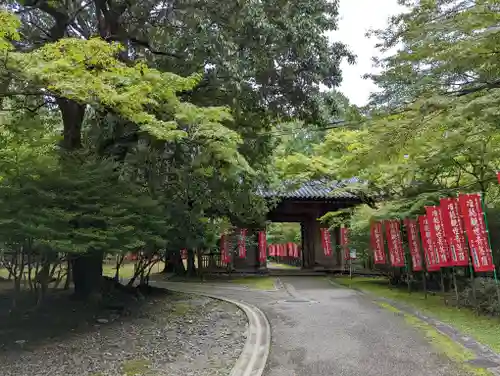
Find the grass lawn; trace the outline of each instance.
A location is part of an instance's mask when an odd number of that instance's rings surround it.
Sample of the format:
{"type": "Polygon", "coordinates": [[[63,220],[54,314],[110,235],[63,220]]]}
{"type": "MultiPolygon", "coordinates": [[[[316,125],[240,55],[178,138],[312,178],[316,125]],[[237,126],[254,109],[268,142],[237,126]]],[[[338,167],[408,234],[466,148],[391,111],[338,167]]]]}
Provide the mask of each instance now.
{"type": "Polygon", "coordinates": [[[271,268],[282,269],[289,269],[296,270],[301,268],[298,266],[294,266],[285,264],[270,262],[268,262],[267,265],[268,268],[273,269],[271,268]]]}
{"type": "Polygon", "coordinates": [[[275,290],[275,278],[271,277],[241,277],[243,278],[238,278],[230,280],[229,282],[239,284],[246,286],[250,288],[262,290],[275,290]]]}
{"type": "MultiPolygon", "coordinates": [[[[125,263],[121,265],[119,274],[121,278],[132,278],[134,274],[134,263],[125,263]]],[[[115,264],[103,264],[103,276],[115,277],[116,268],[115,264]]],[[[159,262],[152,267],[151,274],[156,273],[164,269],[164,262],[159,262]]]]}
{"type": "Polygon", "coordinates": [[[422,292],[413,292],[410,294],[403,289],[389,288],[387,280],[383,278],[354,277],[352,281],[347,277],[337,277],[332,280],[347,287],[351,286],[373,294],[382,297],[402,302],[451,325],[463,333],[471,336],[481,343],[489,346],[495,351],[500,353],[500,319],[483,316],[478,316],[470,310],[465,308],[461,309],[449,306],[445,306],[442,297],[435,295],[428,295],[427,300],[422,292]]]}

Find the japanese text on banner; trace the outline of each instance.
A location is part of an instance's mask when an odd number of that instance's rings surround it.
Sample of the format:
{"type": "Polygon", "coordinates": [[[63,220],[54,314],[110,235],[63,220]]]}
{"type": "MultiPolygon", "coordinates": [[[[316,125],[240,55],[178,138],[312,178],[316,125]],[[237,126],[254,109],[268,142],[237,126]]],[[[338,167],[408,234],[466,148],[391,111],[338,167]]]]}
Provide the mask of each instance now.
{"type": "Polygon", "coordinates": [[[344,260],[348,260],[350,259],[349,242],[349,229],[344,227],[343,226],[340,230],[340,244],[344,254],[344,260]]]}
{"type": "Polygon", "coordinates": [[[451,266],[451,256],[447,241],[445,235],[443,225],[442,215],[441,208],[437,206],[431,206],[425,208],[426,212],[429,222],[430,227],[430,231],[433,243],[438,256],[438,265],[441,267],[447,267],[451,266]]]}
{"type": "Polygon", "coordinates": [[[384,248],[382,224],[379,222],[373,222],[371,225],[371,245],[374,252],[374,264],[386,264],[386,256],[384,248]]]}
{"type": "Polygon", "coordinates": [[[325,256],[330,256],[332,255],[332,251],[330,234],[327,228],[322,228],[321,230],[322,244],[325,256]]]}
{"type": "Polygon", "coordinates": [[[387,220],[385,222],[386,232],[390,258],[392,266],[397,267],[404,267],[405,265],[404,253],[400,231],[399,220],[387,220]]]}
{"type": "Polygon", "coordinates": [[[239,256],[241,258],[245,258],[246,256],[246,239],[247,229],[240,229],[239,232],[238,246],[239,256]]]}
{"type": "Polygon", "coordinates": [[[468,266],[469,262],[469,257],[464,235],[464,230],[460,216],[459,201],[454,198],[442,198],[440,201],[442,213],[444,232],[450,249],[451,257],[451,264],[454,266],[468,266]]]}
{"type": "Polygon", "coordinates": [[[491,250],[489,245],[487,231],[485,224],[480,194],[461,194],[459,197],[459,203],[469,244],[470,251],[472,258],[474,269],[477,272],[483,272],[492,271],[496,268],[493,263],[491,250]]]}
{"type": "Polygon", "coordinates": [[[404,221],[405,226],[407,230],[408,242],[410,250],[410,253],[412,261],[412,267],[413,271],[423,271],[423,266],[418,237],[418,231],[417,224],[416,220],[406,218],[404,221]]]}
{"type": "Polygon", "coordinates": [[[220,240],[221,262],[224,264],[229,264],[231,260],[230,258],[229,249],[229,245],[228,236],[224,234],[222,234],[220,240]]]}
{"type": "Polygon", "coordinates": [[[440,269],[439,264],[438,258],[435,252],[435,248],[431,234],[429,221],[426,215],[418,216],[420,231],[427,268],[428,271],[436,271],[440,269]]]}

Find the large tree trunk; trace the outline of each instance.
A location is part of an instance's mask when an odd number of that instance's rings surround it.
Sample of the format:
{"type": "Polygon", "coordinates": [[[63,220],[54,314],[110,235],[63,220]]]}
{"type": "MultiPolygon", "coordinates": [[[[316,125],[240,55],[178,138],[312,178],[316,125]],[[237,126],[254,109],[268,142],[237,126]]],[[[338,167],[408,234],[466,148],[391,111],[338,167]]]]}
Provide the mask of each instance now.
{"type": "Polygon", "coordinates": [[[187,275],[191,277],[196,276],[196,272],[195,259],[194,255],[195,255],[194,251],[191,249],[189,249],[187,253],[187,275]]]}
{"type": "Polygon", "coordinates": [[[180,251],[176,250],[178,251],[167,251],[168,254],[166,258],[166,264],[163,273],[174,273],[178,275],[185,275],[186,271],[186,270],[183,263],[180,251]]]}
{"type": "Polygon", "coordinates": [[[186,269],[183,262],[180,251],[167,250],[166,260],[165,266],[162,273],[174,273],[178,275],[186,275],[186,269]]]}
{"type": "Polygon", "coordinates": [[[92,250],[74,258],[72,262],[72,269],[75,297],[82,299],[88,299],[91,295],[100,294],[102,283],[103,260],[104,252],[95,250],[92,250]]]}

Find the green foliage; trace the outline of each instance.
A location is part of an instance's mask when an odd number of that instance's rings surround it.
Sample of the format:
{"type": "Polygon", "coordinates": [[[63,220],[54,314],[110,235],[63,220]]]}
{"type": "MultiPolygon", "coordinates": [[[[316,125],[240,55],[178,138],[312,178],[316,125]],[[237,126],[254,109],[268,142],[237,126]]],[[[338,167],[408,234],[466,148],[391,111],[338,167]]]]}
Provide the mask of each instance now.
{"type": "MultiPolygon", "coordinates": [[[[437,204],[440,197],[454,196],[459,192],[482,192],[492,216],[496,216],[500,196],[496,173],[500,168],[499,120],[498,105],[500,68],[497,57],[499,48],[497,2],[488,0],[479,2],[438,0],[425,2],[405,1],[406,12],[391,19],[386,29],[372,32],[372,36],[378,38],[381,52],[399,46],[396,52],[376,61],[381,73],[370,76],[383,90],[373,95],[370,105],[358,111],[347,103],[340,106],[348,121],[344,126],[330,130],[314,144],[300,150],[296,148],[278,156],[277,163],[279,173],[290,179],[322,179],[337,180],[357,177],[359,182],[343,188],[361,195],[374,197],[379,201],[376,209],[360,207],[352,211],[350,221],[351,239],[358,251],[369,250],[369,220],[414,217],[423,213],[423,206],[437,204]]],[[[334,225],[347,222],[333,212],[322,218],[334,225]]],[[[491,233],[495,233],[496,227],[490,227],[491,233]]]]}
{"type": "Polygon", "coordinates": [[[301,229],[299,223],[270,223],[267,228],[267,240],[268,244],[282,244],[290,242],[301,244],[301,229]]]}
{"type": "Polygon", "coordinates": [[[460,301],[461,305],[477,311],[477,313],[492,316],[500,316],[500,303],[498,300],[498,283],[494,280],[490,278],[475,278],[474,283],[474,288],[469,284],[460,294],[460,301]]]}
{"type": "Polygon", "coordinates": [[[271,161],[277,143],[272,131],[283,129],[279,124],[290,121],[305,129],[288,150],[305,151],[310,138],[308,122],[314,121],[319,141],[324,127],[332,117],[347,116],[336,111],[346,100],[341,96],[320,95],[319,83],[332,88],[340,83],[340,61],[353,58],[342,43],[329,43],[325,33],[335,28],[338,4],[324,0],[293,3],[243,1],[224,3],[210,0],[177,2],[175,8],[158,0],[146,0],[138,4],[105,0],[101,2],[23,1],[8,0],[4,9],[15,11],[16,17],[5,11],[0,12],[0,129],[0,223],[5,225],[0,231],[0,242],[22,254],[28,245],[38,257],[64,255],[77,259],[82,254],[141,252],[146,255],[215,247],[221,232],[236,227],[264,226],[268,202],[256,194],[259,189],[279,180],[271,161]]]}

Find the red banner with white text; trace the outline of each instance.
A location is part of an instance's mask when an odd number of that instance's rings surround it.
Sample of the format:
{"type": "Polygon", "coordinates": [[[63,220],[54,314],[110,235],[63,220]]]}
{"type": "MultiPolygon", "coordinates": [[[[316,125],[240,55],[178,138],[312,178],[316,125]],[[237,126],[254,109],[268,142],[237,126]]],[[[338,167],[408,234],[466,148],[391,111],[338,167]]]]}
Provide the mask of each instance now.
{"type": "Polygon", "coordinates": [[[327,228],[321,228],[321,232],[322,244],[325,256],[330,256],[332,255],[332,251],[331,240],[330,234],[327,228]]]}
{"type": "Polygon", "coordinates": [[[437,206],[428,206],[430,207],[425,207],[426,213],[429,221],[430,231],[434,246],[436,252],[438,256],[438,265],[441,267],[447,267],[452,266],[451,260],[451,256],[449,248],[444,231],[443,223],[442,214],[441,208],[437,206]]]}
{"type": "Polygon", "coordinates": [[[430,228],[430,224],[427,215],[423,215],[418,217],[419,223],[420,233],[423,246],[424,254],[427,267],[427,271],[436,271],[440,269],[439,264],[438,258],[435,252],[435,248],[432,237],[430,228]]]}
{"type": "Polygon", "coordinates": [[[392,266],[397,267],[405,267],[404,251],[401,237],[400,226],[400,220],[386,220],[385,223],[387,239],[389,254],[392,266]]]}
{"type": "Polygon", "coordinates": [[[222,264],[229,264],[231,260],[230,260],[228,235],[222,234],[220,240],[220,244],[221,260],[222,264]]]}
{"type": "Polygon", "coordinates": [[[469,244],[469,248],[471,253],[474,269],[477,272],[484,272],[493,271],[495,268],[492,257],[492,253],[489,244],[487,230],[485,223],[480,194],[459,194],[459,203],[469,244]]]}
{"type": "Polygon", "coordinates": [[[238,253],[240,258],[246,258],[246,239],[247,229],[241,229],[239,230],[238,247],[238,253]]]}
{"type": "Polygon", "coordinates": [[[258,237],[259,257],[259,262],[265,262],[267,258],[267,249],[266,232],[264,231],[259,231],[258,233],[258,237]]]}
{"type": "Polygon", "coordinates": [[[349,229],[344,227],[340,228],[340,245],[343,251],[344,256],[344,260],[350,260],[349,239],[349,229]]]}
{"type": "Polygon", "coordinates": [[[423,270],[422,256],[421,255],[418,236],[418,228],[416,220],[407,218],[404,222],[407,232],[408,241],[412,263],[412,270],[416,272],[423,270]]]}
{"type": "Polygon", "coordinates": [[[374,264],[386,264],[387,261],[384,247],[383,238],[383,230],[381,222],[373,222],[371,225],[371,246],[373,250],[374,254],[374,264]]]}
{"type": "Polygon", "coordinates": [[[270,244],[268,247],[268,252],[270,257],[275,257],[276,255],[275,251],[275,247],[274,244],[270,244]]]}
{"type": "Polygon", "coordinates": [[[461,218],[460,217],[460,209],[458,199],[454,198],[442,198],[440,201],[443,221],[444,231],[450,249],[451,259],[451,264],[454,266],[468,266],[469,262],[469,257],[464,235],[464,230],[461,218]]]}

